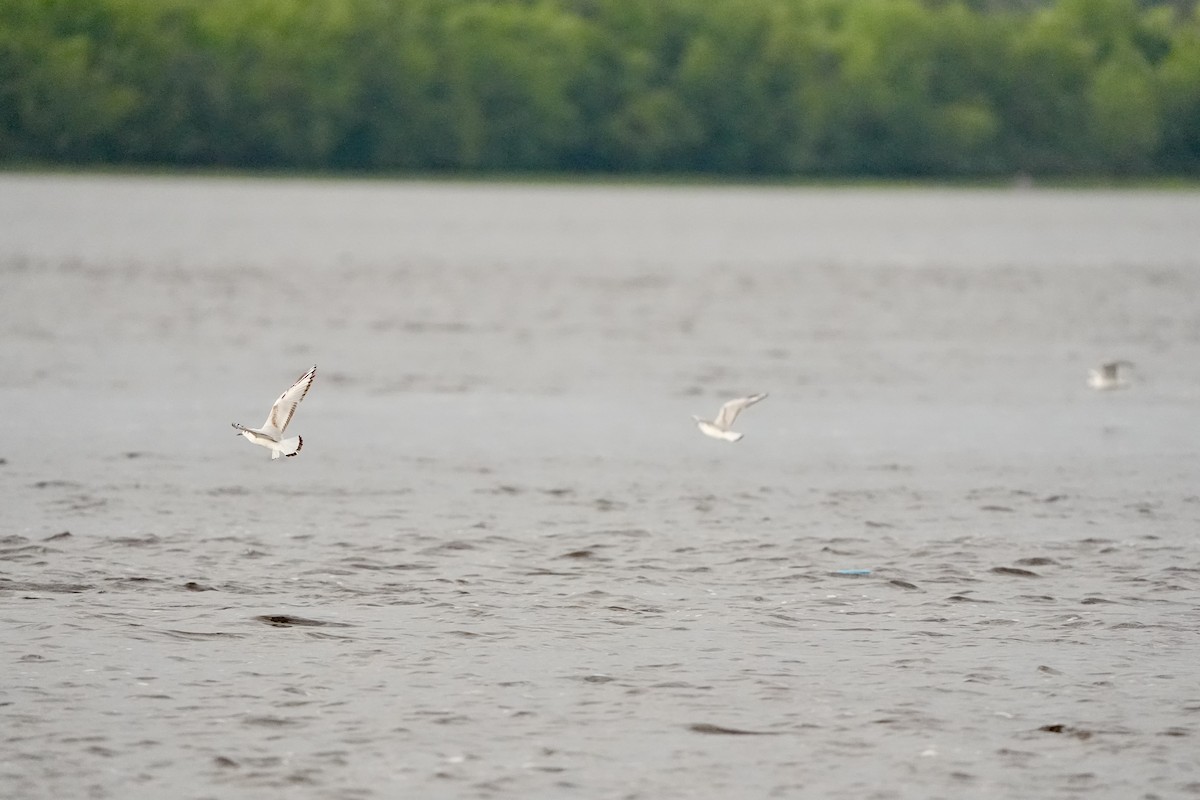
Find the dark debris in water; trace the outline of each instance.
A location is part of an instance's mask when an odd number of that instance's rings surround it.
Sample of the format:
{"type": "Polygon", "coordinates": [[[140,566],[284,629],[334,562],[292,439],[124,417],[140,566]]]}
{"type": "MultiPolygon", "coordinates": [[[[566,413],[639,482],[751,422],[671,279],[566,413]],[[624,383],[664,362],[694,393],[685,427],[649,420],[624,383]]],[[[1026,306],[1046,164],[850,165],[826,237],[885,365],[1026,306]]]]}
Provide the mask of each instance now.
{"type": "Polygon", "coordinates": [[[428,555],[439,554],[444,552],[477,550],[475,543],[463,540],[451,540],[426,548],[420,552],[424,555],[428,555]]]}
{"type": "Polygon", "coordinates": [[[1001,567],[994,567],[989,571],[996,574],[1022,577],[1041,577],[1038,573],[1032,571],[1019,568],[999,566],[1001,567]]]}
{"type": "Polygon", "coordinates": [[[564,558],[569,558],[582,559],[593,558],[595,554],[594,551],[587,549],[581,549],[568,552],[559,557],[564,558]]]}
{"type": "Polygon", "coordinates": [[[59,533],[54,534],[43,539],[43,541],[53,541],[66,539],[72,537],[72,534],[68,531],[63,531],[59,533]]]}
{"type": "Polygon", "coordinates": [[[161,538],[154,534],[147,534],[149,535],[139,537],[135,536],[121,537],[114,537],[111,541],[112,543],[131,547],[150,546],[160,544],[161,538]]]}
{"type": "Polygon", "coordinates": [[[890,579],[887,584],[908,590],[919,590],[918,586],[910,582],[897,579],[890,579]]]}
{"type": "Polygon", "coordinates": [[[650,606],[646,606],[638,608],[634,608],[617,605],[610,605],[605,608],[613,611],[629,613],[646,614],[646,613],[659,614],[663,613],[663,609],[658,607],[650,606]]]}
{"type": "Polygon", "coordinates": [[[733,728],[707,723],[695,723],[688,726],[688,729],[696,733],[720,735],[779,735],[775,732],[759,731],[733,728]]]}
{"type": "Polygon", "coordinates": [[[1095,733],[1088,730],[1078,728],[1060,723],[1041,726],[1037,731],[1051,733],[1068,735],[1083,740],[1090,739],[1095,733]]]}
{"type": "Polygon", "coordinates": [[[254,717],[248,717],[243,720],[243,724],[254,726],[267,727],[271,728],[280,727],[289,727],[301,724],[296,720],[270,716],[256,716],[254,717]]]}
{"type": "Polygon", "coordinates": [[[285,615],[262,615],[254,617],[255,620],[277,627],[351,627],[347,624],[335,622],[324,621],[283,614],[285,615]]]}
{"type": "Polygon", "coordinates": [[[952,595],[947,598],[949,601],[960,602],[989,603],[994,603],[995,601],[971,597],[961,594],[955,594],[957,595],[952,595]]]}
{"type": "Polygon", "coordinates": [[[595,674],[582,676],[580,679],[584,682],[601,684],[611,682],[616,680],[614,677],[605,675],[595,674]]]}
{"type": "Polygon", "coordinates": [[[208,591],[214,591],[213,587],[201,584],[194,581],[186,582],[183,587],[185,590],[197,592],[208,591]]]}

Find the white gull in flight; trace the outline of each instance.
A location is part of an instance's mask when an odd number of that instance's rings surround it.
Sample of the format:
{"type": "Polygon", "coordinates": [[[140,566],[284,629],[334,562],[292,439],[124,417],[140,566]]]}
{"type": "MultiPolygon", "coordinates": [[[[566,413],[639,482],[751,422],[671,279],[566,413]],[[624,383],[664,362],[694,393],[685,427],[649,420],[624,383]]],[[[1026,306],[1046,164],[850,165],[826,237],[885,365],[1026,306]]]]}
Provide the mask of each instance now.
{"type": "Polygon", "coordinates": [[[250,428],[235,422],[232,426],[252,442],[270,449],[272,461],[282,456],[296,456],[302,447],[303,441],[300,436],[284,439],[282,437],[300,402],[306,395],[315,377],[316,365],[303,375],[286,391],[276,400],[264,425],[260,428],[250,428]]]}
{"type": "Polygon", "coordinates": [[[732,442],[736,442],[742,438],[743,434],[731,431],[730,428],[741,411],[767,397],[767,393],[762,393],[729,401],[722,406],[715,420],[704,420],[697,416],[692,416],[701,432],[710,437],[732,442]]]}
{"type": "Polygon", "coordinates": [[[1097,368],[1089,369],[1088,386],[1097,390],[1109,390],[1127,388],[1131,382],[1122,374],[1122,368],[1133,368],[1133,363],[1124,360],[1103,363],[1097,368]]]}

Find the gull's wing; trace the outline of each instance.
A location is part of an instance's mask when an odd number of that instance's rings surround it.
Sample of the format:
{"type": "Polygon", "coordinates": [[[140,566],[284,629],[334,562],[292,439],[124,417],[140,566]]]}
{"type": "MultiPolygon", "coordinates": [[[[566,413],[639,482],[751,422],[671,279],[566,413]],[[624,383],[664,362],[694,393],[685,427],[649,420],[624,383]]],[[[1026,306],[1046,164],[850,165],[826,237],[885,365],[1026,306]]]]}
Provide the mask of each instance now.
{"type": "Polygon", "coordinates": [[[740,412],[763,399],[767,396],[766,392],[729,401],[722,406],[714,424],[725,431],[729,429],[740,412]]]}
{"type": "Polygon", "coordinates": [[[293,416],[299,403],[306,395],[315,377],[316,369],[315,365],[303,375],[286,391],[274,403],[263,429],[267,431],[275,431],[276,438],[283,433],[293,416]]]}

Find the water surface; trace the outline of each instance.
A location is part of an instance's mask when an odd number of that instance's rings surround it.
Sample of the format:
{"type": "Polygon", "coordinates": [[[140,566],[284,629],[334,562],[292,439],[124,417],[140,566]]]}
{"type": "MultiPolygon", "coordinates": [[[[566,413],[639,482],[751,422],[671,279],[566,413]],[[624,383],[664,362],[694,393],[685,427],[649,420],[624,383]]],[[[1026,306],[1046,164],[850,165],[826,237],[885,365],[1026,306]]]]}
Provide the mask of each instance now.
{"type": "Polygon", "coordinates": [[[0,797],[229,798],[1112,797],[1199,795],[1200,439],[1200,193],[557,186],[0,175],[0,797]],[[259,425],[274,397],[314,362],[319,376],[290,429],[306,438],[302,456],[277,462],[233,433],[230,421],[259,425]],[[734,446],[700,437],[688,418],[751,390],[771,393],[738,421],[746,439],[734,446]],[[1088,366],[1117,356],[1137,363],[1131,390],[1096,394],[1083,386],[1088,366]]]}

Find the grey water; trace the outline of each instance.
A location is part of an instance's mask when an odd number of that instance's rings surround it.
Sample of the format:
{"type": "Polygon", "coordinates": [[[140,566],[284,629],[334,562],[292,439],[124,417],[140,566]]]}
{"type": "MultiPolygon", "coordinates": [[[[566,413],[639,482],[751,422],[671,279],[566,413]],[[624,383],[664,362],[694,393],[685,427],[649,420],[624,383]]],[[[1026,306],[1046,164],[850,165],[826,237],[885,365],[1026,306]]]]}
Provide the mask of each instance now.
{"type": "Polygon", "coordinates": [[[1200,193],[1192,191],[560,185],[0,174],[0,798],[730,798],[1176,797],[1200,794],[1200,193]],[[236,435],[229,423],[261,424],[274,398],[313,363],[318,377],[288,430],[305,437],[300,456],[277,461],[236,435]],[[703,438],[690,421],[740,393],[770,392],[738,420],[739,444],[703,438]],[[1130,389],[1097,393],[1085,387],[1087,368],[1112,357],[1134,362],[1130,389]]]}

